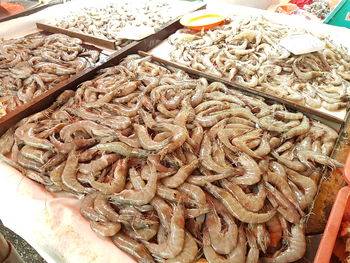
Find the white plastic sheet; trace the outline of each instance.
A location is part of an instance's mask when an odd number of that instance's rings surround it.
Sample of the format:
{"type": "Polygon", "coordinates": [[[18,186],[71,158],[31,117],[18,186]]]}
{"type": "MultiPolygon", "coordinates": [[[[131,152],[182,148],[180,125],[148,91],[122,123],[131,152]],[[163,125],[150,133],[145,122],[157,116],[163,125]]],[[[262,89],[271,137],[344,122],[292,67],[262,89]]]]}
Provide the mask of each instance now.
{"type": "Polygon", "coordinates": [[[53,194],[48,192],[44,187],[23,176],[21,173],[4,163],[0,161],[0,217],[6,227],[14,231],[22,237],[37,250],[42,257],[49,263],[75,263],[79,262],[90,263],[131,263],[136,261],[120,250],[108,238],[99,238],[91,229],[88,221],[79,214],[80,200],[74,197],[53,194]]]}

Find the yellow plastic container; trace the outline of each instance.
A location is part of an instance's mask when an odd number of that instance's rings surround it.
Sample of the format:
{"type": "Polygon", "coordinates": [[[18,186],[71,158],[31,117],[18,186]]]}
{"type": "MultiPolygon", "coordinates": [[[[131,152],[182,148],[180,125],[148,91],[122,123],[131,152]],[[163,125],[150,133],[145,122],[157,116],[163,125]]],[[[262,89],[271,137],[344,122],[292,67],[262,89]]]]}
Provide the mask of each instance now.
{"type": "Polygon", "coordinates": [[[185,15],[180,21],[180,23],[184,26],[199,31],[203,29],[207,29],[211,28],[220,24],[224,21],[226,17],[225,15],[210,11],[211,10],[201,10],[185,15]]]}

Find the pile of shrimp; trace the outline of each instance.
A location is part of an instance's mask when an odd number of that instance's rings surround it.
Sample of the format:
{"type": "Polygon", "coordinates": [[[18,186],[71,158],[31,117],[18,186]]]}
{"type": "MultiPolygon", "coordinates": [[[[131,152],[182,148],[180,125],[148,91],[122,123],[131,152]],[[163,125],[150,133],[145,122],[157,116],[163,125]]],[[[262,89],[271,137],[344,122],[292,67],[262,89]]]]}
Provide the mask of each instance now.
{"type": "Polygon", "coordinates": [[[142,27],[146,27],[149,29],[157,29],[164,24],[168,22],[173,18],[176,17],[176,13],[171,11],[172,6],[168,1],[160,0],[144,1],[146,0],[139,1],[122,0],[91,7],[85,7],[79,10],[72,12],[66,16],[61,18],[57,18],[51,23],[57,26],[66,29],[88,34],[105,39],[116,40],[115,44],[118,49],[130,42],[118,38],[118,33],[125,28],[134,27],[132,28],[142,27]]]}
{"type": "Polygon", "coordinates": [[[72,38],[65,35],[59,34],[45,35],[40,33],[20,38],[7,40],[0,40],[0,102],[3,107],[1,116],[15,109],[20,105],[28,102],[59,83],[82,71],[96,62],[99,58],[99,52],[94,50],[86,50],[82,45],[82,41],[76,38],[72,38]]]}
{"type": "Polygon", "coordinates": [[[81,84],[77,91],[64,91],[52,106],[22,120],[0,138],[1,160],[15,167],[26,176],[44,185],[50,191],[66,191],[81,197],[81,214],[90,221],[91,227],[98,235],[110,237],[114,244],[140,262],[192,262],[204,256],[208,262],[292,262],[303,257],[306,247],[303,227],[306,210],[313,201],[322,170],[326,167],[342,167],[341,163],[328,157],[338,136],[337,132],[325,125],[309,118],[300,112],[289,112],[280,104],[267,105],[262,99],[251,97],[230,89],[220,82],[208,83],[206,79],[194,79],[182,71],[173,72],[150,61],[150,57],[143,58],[132,54],[116,66],[103,69],[97,77],[81,84]]]}
{"type": "Polygon", "coordinates": [[[190,29],[181,29],[168,38],[172,47],[169,53],[172,60],[201,71],[207,72],[213,75],[227,79],[241,86],[251,88],[289,100],[298,104],[314,108],[324,108],[330,111],[336,111],[346,108],[349,100],[350,62],[350,56],[345,48],[335,46],[333,42],[325,36],[317,36],[326,43],[325,48],[321,51],[300,55],[294,55],[279,45],[281,39],[291,35],[312,34],[302,29],[291,28],[285,25],[272,22],[262,17],[253,18],[236,16],[228,19],[224,24],[205,31],[194,31],[190,29]]]}

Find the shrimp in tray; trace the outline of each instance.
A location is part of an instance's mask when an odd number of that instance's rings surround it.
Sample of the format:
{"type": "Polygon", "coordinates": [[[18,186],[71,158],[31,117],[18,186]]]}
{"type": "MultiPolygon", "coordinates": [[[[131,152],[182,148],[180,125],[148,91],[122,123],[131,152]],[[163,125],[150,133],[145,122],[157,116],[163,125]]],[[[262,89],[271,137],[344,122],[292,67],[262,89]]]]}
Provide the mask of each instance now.
{"type": "MultiPolygon", "coordinates": [[[[0,160],[12,166],[29,178],[43,185],[51,192],[66,191],[80,198],[80,212],[97,235],[111,239],[114,244],[139,262],[191,263],[204,256],[208,262],[293,262],[302,258],[305,252],[304,221],[317,192],[317,183],[312,174],[327,167],[331,169],[344,165],[328,156],[338,136],[337,131],[298,112],[290,112],[281,105],[268,103],[228,88],[220,82],[209,83],[204,79],[193,79],[182,71],[174,72],[151,61],[149,57],[142,58],[137,55],[128,56],[117,66],[104,69],[94,78],[81,84],[76,91],[68,91],[59,96],[54,104],[47,109],[22,120],[0,138],[3,148],[0,152],[0,160]]],[[[223,54],[231,56],[245,56],[250,53],[251,46],[269,40],[259,33],[250,31],[235,37],[227,34],[226,38],[234,38],[236,52],[224,51],[216,62],[226,64],[223,54]]],[[[243,59],[237,66],[237,74],[248,74],[244,81],[253,80],[252,76],[261,70],[278,72],[278,68],[259,68],[257,62],[244,69],[247,64],[243,59]]],[[[277,50],[274,59],[281,60],[287,53],[277,50]]],[[[46,53],[52,62],[57,59],[54,54],[46,53]]],[[[264,45],[257,48],[262,52],[268,48],[264,45]]],[[[207,59],[202,66],[212,67],[207,59]]],[[[263,61],[264,53],[255,59],[263,61]]],[[[68,60],[71,52],[63,56],[68,60]]],[[[212,50],[213,57],[218,50],[212,50]]]]}

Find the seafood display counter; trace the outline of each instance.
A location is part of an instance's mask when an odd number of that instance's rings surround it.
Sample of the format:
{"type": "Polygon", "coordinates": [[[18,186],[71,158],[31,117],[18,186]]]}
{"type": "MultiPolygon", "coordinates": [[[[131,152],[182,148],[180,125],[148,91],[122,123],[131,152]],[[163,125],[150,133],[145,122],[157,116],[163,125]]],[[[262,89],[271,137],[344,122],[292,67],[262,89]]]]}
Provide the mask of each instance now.
{"type": "MultiPolygon", "coordinates": [[[[178,21],[172,22],[146,38],[132,42],[109,56],[107,60],[80,73],[69,83],[54,87],[33,99],[25,111],[6,114],[13,117],[1,129],[0,169],[3,175],[0,179],[0,216],[4,223],[24,237],[50,262],[216,262],[289,262],[313,260],[308,257],[312,235],[322,233],[337,192],[344,184],[343,165],[349,152],[350,117],[343,108],[342,116],[311,109],[305,94],[324,107],[334,103],[341,108],[346,100],[348,59],[343,49],[334,48],[332,42],[327,43],[328,55],[293,56],[273,47],[275,32],[287,33],[283,26],[268,23],[264,18],[254,20],[234,19],[217,33],[213,30],[196,33],[182,29],[178,21]],[[246,81],[247,76],[280,91],[280,96],[272,96],[262,89],[254,89],[232,81],[246,81]],[[172,56],[162,57],[172,51],[162,41],[168,37],[181,51],[172,56]],[[197,71],[175,62],[188,60],[192,57],[197,71]],[[276,50],[273,57],[270,53],[255,54],[256,49],[276,50]],[[300,85],[303,80],[305,89],[298,88],[298,95],[289,86],[300,85]],[[213,65],[214,50],[221,52],[213,65]],[[313,68],[313,74],[306,74],[307,67],[313,68]],[[261,75],[260,67],[271,71],[261,75]],[[259,25],[258,33],[250,26],[259,25]],[[252,57],[260,64],[250,64],[252,57]],[[232,68],[221,71],[220,65],[232,68]],[[13,203],[22,208],[13,210],[13,203]],[[205,53],[193,53],[198,49],[205,53]],[[229,60],[234,64],[224,65],[229,60]]],[[[55,74],[55,80],[72,67],[72,74],[82,67],[82,56],[93,56],[97,52],[85,51],[78,39],[57,34],[47,35],[36,34],[13,42],[1,49],[11,51],[19,43],[19,57],[8,52],[5,70],[0,68],[1,80],[19,86],[19,99],[46,88],[39,80],[55,74]],[[28,66],[31,60],[35,66],[28,66]]]]}
{"type": "MultiPolygon", "coordinates": [[[[328,157],[339,134],[335,130],[299,112],[290,112],[280,104],[270,102],[230,89],[218,82],[209,83],[204,78],[192,79],[182,71],[174,71],[150,62],[151,58],[133,55],[124,59],[120,65],[103,69],[98,76],[81,84],[77,91],[66,91],[60,95],[54,104],[48,108],[24,119],[2,136],[2,160],[14,167],[27,177],[44,185],[47,190],[55,192],[63,190],[81,196],[80,213],[90,221],[91,228],[100,235],[111,237],[114,244],[140,261],[147,259],[153,263],[152,257],[178,260],[183,257],[189,262],[197,257],[201,248],[209,262],[219,260],[225,252],[230,257],[238,255],[258,260],[260,254],[265,262],[292,262],[302,257],[306,249],[304,230],[305,210],[313,203],[319,181],[324,177],[325,166],[342,167],[341,163],[328,157]],[[293,246],[274,258],[270,249],[284,242],[282,236],[293,246]],[[224,246],[220,238],[216,240],[215,235],[235,235],[236,246],[231,242],[224,246]],[[169,235],[157,244],[151,239],[156,235],[161,238],[160,233],[168,228],[169,235]],[[270,233],[269,223],[281,226],[273,239],[270,233]],[[221,233],[219,214],[228,226],[227,233],[221,233]],[[297,152],[298,160],[290,160],[288,156],[297,152]],[[269,115],[272,119],[268,126],[265,120],[269,115]],[[200,247],[193,238],[202,240],[200,247]],[[139,248],[133,251],[130,246],[139,248]],[[294,200],[294,193],[299,193],[294,200]]],[[[339,142],[337,147],[343,147],[343,142],[339,142]]]]}
{"type": "MultiPolygon", "coordinates": [[[[224,80],[239,88],[249,90],[254,93],[267,95],[288,105],[299,105],[300,109],[340,123],[344,120],[348,103],[349,73],[349,55],[343,46],[349,47],[348,42],[340,35],[349,33],[342,29],[328,26],[309,21],[302,24],[299,18],[292,18],[266,11],[243,7],[236,6],[223,9],[217,8],[219,12],[227,14],[228,18],[223,24],[203,32],[182,28],[150,52],[156,58],[172,61],[194,70],[197,74],[206,73],[212,77],[224,80]],[[280,41],[289,35],[316,35],[324,42],[325,48],[321,51],[299,55],[295,55],[280,45],[280,41]]],[[[308,45],[303,42],[303,46],[308,45]]]]}
{"type": "MultiPolygon", "coordinates": [[[[8,37],[18,37],[0,42],[3,47],[1,56],[5,58],[1,62],[1,88],[0,108],[1,112],[0,121],[0,134],[4,133],[9,127],[25,117],[44,107],[49,106],[57,96],[66,89],[74,88],[88,76],[92,76],[109,56],[112,58],[121,55],[140,50],[148,50],[172,33],[178,26],[178,17],[158,29],[156,36],[152,35],[139,41],[134,41],[114,52],[89,37],[85,38],[78,35],[79,39],[75,37],[71,38],[61,32],[48,36],[48,33],[37,33],[46,31],[39,31],[34,25],[40,21],[45,21],[55,13],[59,13],[67,7],[60,5],[37,14],[33,17],[23,18],[6,22],[0,31],[0,35],[8,37]],[[18,25],[20,30],[16,31],[14,31],[18,25]],[[89,56],[93,59],[83,59],[89,56]],[[87,41],[83,43],[81,37],[87,41]],[[100,53],[100,60],[97,53],[100,53]],[[22,54],[17,54],[18,50],[22,54]],[[8,48],[9,44],[13,46],[8,48]]],[[[182,12],[205,7],[202,3],[185,5],[182,12]]]]}

